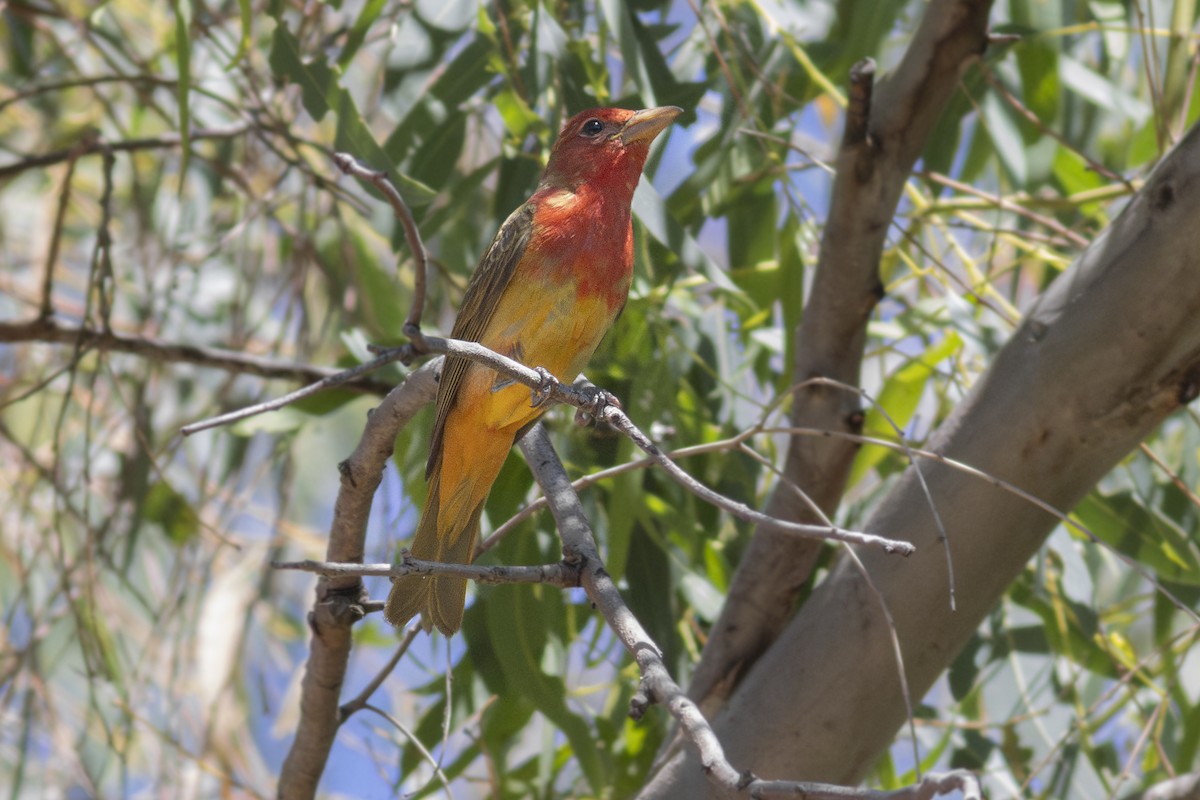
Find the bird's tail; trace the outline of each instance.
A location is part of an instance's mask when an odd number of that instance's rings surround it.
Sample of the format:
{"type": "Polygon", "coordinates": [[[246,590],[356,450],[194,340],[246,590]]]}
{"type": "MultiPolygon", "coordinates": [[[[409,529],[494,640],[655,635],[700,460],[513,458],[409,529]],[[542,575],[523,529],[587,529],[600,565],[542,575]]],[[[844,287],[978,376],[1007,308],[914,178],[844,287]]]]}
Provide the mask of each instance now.
{"type": "MultiPolygon", "coordinates": [[[[422,617],[421,625],[428,632],[434,627],[449,637],[461,627],[464,610],[467,579],[444,576],[407,575],[394,580],[385,608],[385,619],[396,627],[404,626],[419,613],[422,617]]],[[[441,505],[439,477],[436,470],[430,481],[428,496],[410,551],[413,558],[446,563],[471,564],[479,532],[483,501],[478,501],[463,520],[439,520],[441,505]]]]}

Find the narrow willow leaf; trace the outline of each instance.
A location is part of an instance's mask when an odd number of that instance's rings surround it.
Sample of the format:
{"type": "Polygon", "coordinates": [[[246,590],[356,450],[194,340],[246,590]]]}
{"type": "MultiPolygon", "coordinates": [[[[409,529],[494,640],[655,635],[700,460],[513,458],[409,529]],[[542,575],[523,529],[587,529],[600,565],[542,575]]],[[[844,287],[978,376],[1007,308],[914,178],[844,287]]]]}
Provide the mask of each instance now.
{"type": "MultiPolygon", "coordinates": [[[[348,34],[337,63],[340,69],[345,70],[361,47],[370,28],[378,18],[386,3],[386,0],[368,0],[364,4],[348,34]]],[[[241,0],[241,2],[248,2],[248,0],[241,0]]]]}
{"type": "Polygon", "coordinates": [[[171,0],[174,13],[175,50],[177,77],[176,93],[178,107],[181,156],[179,194],[182,194],[190,159],[190,132],[191,126],[190,113],[191,65],[191,32],[192,10],[191,0],[171,0]]]}
{"type": "Polygon", "coordinates": [[[238,0],[241,28],[237,51],[227,64],[225,69],[233,69],[249,52],[252,42],[253,12],[250,0],[238,0]]]}

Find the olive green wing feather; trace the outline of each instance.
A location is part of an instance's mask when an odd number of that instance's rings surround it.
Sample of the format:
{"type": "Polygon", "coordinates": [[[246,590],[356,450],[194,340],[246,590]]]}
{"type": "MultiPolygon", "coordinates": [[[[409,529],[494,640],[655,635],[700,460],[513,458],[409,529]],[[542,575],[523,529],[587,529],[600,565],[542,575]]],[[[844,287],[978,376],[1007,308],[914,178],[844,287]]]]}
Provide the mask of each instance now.
{"type": "MultiPolygon", "coordinates": [[[[513,212],[502,225],[474,272],[466,291],[450,337],[468,341],[478,341],[491,319],[503,293],[508,286],[530,240],[536,204],[531,199],[513,212]]],[[[440,462],[444,425],[470,363],[467,359],[447,357],[442,370],[436,402],[436,416],[426,474],[427,480],[440,462]]]]}

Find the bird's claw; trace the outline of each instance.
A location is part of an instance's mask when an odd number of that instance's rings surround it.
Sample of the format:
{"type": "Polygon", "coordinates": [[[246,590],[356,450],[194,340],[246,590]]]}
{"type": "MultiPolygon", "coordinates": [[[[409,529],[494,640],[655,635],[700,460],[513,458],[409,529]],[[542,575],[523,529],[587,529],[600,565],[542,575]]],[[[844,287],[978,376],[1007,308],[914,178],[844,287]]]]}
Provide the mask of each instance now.
{"type": "Polygon", "coordinates": [[[531,403],[531,408],[537,408],[545,404],[552,396],[555,388],[559,385],[559,381],[544,367],[538,366],[533,368],[539,374],[539,385],[532,390],[531,403]]]}

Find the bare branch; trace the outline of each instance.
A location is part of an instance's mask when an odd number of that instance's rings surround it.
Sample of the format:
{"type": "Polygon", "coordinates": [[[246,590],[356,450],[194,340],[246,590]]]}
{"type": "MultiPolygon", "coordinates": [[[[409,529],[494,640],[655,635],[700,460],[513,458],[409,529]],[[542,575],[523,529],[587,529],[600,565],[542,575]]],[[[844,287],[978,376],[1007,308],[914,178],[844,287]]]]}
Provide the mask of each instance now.
{"type": "Polygon", "coordinates": [[[377,714],[392,724],[405,738],[414,745],[421,754],[423,759],[431,765],[437,779],[441,784],[449,800],[454,800],[454,796],[451,790],[449,780],[443,771],[438,760],[437,761],[416,735],[392,715],[372,704],[366,703],[363,708],[377,714]]]}
{"type": "Polygon", "coordinates": [[[79,158],[96,139],[96,137],[85,137],[75,146],[65,151],[65,159],[68,163],[57,203],[54,223],[43,273],[39,315],[39,319],[48,319],[52,313],[54,275],[60,247],[65,217],[69,203],[75,168],[79,158]]]}
{"type": "MultiPolygon", "coordinates": [[[[182,143],[181,134],[172,133],[160,136],[114,142],[101,143],[100,137],[90,137],[74,147],[56,151],[38,156],[31,156],[16,162],[0,166],[0,181],[30,169],[49,166],[83,156],[101,152],[105,146],[113,152],[129,152],[176,147],[182,143]]],[[[190,141],[235,138],[247,132],[252,127],[248,124],[222,129],[199,129],[190,133],[190,141]]]]}
{"type": "MultiPolygon", "coordinates": [[[[536,498],[495,529],[476,547],[476,557],[492,548],[519,524],[548,506],[545,495],[536,498]]],[[[676,449],[667,454],[670,459],[679,459],[701,454],[724,451],[737,448],[747,439],[763,431],[757,428],[752,428],[735,436],[713,442],[676,449]]],[[[601,481],[627,472],[652,466],[657,462],[649,456],[581,476],[572,482],[572,488],[578,492],[601,481]]]]}
{"type": "MultiPolygon", "coordinates": [[[[415,639],[421,629],[419,625],[412,625],[407,630],[404,637],[385,665],[363,689],[360,693],[350,700],[342,704],[339,710],[339,724],[344,724],[353,714],[369,705],[370,698],[388,676],[392,673],[415,639]]],[[[378,610],[382,611],[383,606],[381,602],[378,610]]]]}
{"type": "Polygon", "coordinates": [[[326,389],[349,384],[351,388],[357,385],[356,379],[360,376],[371,372],[400,359],[400,353],[394,350],[389,350],[369,361],[351,368],[337,372],[281,397],[243,408],[183,426],[180,430],[182,435],[188,436],[200,431],[228,424],[256,415],[279,409],[326,389]]]}
{"type": "MultiPolygon", "coordinates": [[[[91,328],[61,325],[52,318],[42,318],[22,323],[0,323],[0,343],[35,342],[62,344],[100,350],[127,353],[158,361],[187,363],[239,373],[263,377],[310,382],[320,382],[347,372],[256,356],[224,349],[167,342],[153,338],[134,336],[91,328]]],[[[352,380],[344,385],[348,389],[375,394],[386,394],[392,385],[380,381],[352,380]]]]}
{"type": "Polygon", "coordinates": [[[932,773],[916,784],[895,790],[885,791],[846,789],[841,787],[819,784],[782,781],[759,781],[750,793],[751,797],[764,800],[771,798],[802,798],[806,800],[849,800],[854,797],[860,800],[931,800],[935,797],[957,791],[962,793],[963,800],[982,800],[983,792],[976,775],[963,770],[955,770],[948,773],[932,773]]]}
{"type": "Polygon", "coordinates": [[[664,454],[645,434],[640,431],[620,408],[614,405],[607,405],[599,414],[604,420],[625,434],[644,451],[679,484],[698,497],[744,521],[755,523],[763,528],[780,531],[810,538],[831,540],[880,548],[889,553],[910,554],[915,551],[911,544],[886,538],[872,534],[853,531],[830,525],[816,525],[793,522],[771,517],[714,491],[693,478],[664,454]]]}
{"type": "Polygon", "coordinates": [[[405,328],[414,328],[419,329],[426,295],[426,276],[427,254],[411,211],[396,188],[388,178],[386,172],[365,167],[350,155],[345,153],[337,153],[334,157],[335,164],[345,173],[371,184],[384,194],[404,229],[407,242],[414,258],[414,295],[411,308],[405,322],[405,328]]]}
{"type": "Polygon", "coordinates": [[[1195,772],[1183,775],[1158,783],[1134,794],[1126,796],[1123,800],[1200,800],[1200,772],[1195,772]]]}

